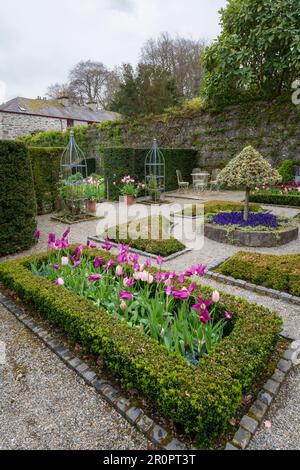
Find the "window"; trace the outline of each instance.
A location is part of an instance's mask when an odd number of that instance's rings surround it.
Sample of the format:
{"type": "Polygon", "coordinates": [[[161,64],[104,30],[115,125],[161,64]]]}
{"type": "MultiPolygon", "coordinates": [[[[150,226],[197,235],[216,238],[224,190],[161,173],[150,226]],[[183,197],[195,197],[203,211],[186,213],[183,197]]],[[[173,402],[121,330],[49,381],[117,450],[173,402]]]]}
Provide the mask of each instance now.
{"type": "Polygon", "coordinates": [[[67,126],[68,128],[73,127],[74,127],[74,120],[72,119],[67,119],[67,126]]]}

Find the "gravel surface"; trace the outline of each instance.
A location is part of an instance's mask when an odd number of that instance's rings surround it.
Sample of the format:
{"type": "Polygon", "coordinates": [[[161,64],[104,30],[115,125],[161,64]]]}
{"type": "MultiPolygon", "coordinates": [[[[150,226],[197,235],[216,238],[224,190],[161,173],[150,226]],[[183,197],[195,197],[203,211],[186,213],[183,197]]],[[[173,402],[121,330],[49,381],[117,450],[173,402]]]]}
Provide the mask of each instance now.
{"type": "Polygon", "coordinates": [[[83,380],[65,366],[63,362],[4,308],[0,305],[0,340],[6,344],[6,365],[0,365],[0,450],[7,450],[38,450],[146,450],[150,444],[145,437],[136,430],[97,394],[92,387],[87,386],[83,380]]]}
{"type": "Polygon", "coordinates": [[[272,405],[263,422],[250,443],[249,450],[300,450],[300,402],[299,398],[300,394],[300,369],[299,367],[291,373],[279,392],[279,394],[272,405]],[[267,428],[264,423],[270,421],[271,427],[267,428]]]}

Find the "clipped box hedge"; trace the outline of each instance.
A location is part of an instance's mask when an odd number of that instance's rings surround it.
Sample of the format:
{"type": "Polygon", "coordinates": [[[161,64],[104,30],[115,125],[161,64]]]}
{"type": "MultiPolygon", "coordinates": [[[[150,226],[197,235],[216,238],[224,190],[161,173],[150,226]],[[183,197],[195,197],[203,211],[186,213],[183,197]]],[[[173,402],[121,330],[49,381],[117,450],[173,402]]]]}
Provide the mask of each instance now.
{"type": "Polygon", "coordinates": [[[250,282],[257,285],[261,285],[273,289],[283,291],[295,296],[300,296],[300,254],[281,255],[283,256],[256,253],[242,252],[238,252],[224,263],[218,267],[217,271],[225,275],[250,282]]]}
{"type": "MultiPolygon", "coordinates": [[[[120,321],[104,310],[62,287],[56,286],[45,278],[34,276],[30,270],[31,257],[21,260],[11,261],[0,265],[0,280],[50,321],[62,328],[71,338],[85,347],[90,354],[102,355],[108,368],[121,378],[124,385],[138,390],[162,412],[177,423],[182,424],[187,432],[196,432],[203,443],[218,437],[227,430],[230,420],[235,414],[244,392],[248,391],[251,384],[258,373],[264,369],[265,364],[276,345],[283,324],[280,318],[263,307],[226,294],[222,294],[222,302],[233,315],[234,326],[231,333],[215,348],[214,352],[201,360],[199,366],[188,365],[182,356],[170,352],[164,347],[137,330],[120,321]]],[[[199,294],[211,292],[207,287],[199,286],[199,294]]],[[[90,250],[88,256],[99,256],[99,251],[90,250]]],[[[101,252],[100,256],[107,261],[111,255],[101,252]]],[[[40,261],[46,256],[40,255],[40,261]]]]}
{"type": "MultiPolygon", "coordinates": [[[[145,159],[149,150],[145,149],[116,147],[114,148],[104,148],[102,151],[103,157],[102,162],[104,170],[104,175],[109,184],[109,195],[110,199],[115,199],[119,197],[119,193],[118,186],[123,175],[132,175],[138,182],[145,182],[145,159]],[[117,186],[114,185],[114,180],[117,184],[117,186]]],[[[179,149],[175,148],[165,149],[162,148],[161,150],[165,158],[165,183],[167,192],[178,188],[176,172],[177,169],[181,170],[184,181],[192,182],[192,178],[191,174],[193,169],[198,166],[198,151],[191,149],[179,149]]]]}
{"type": "Polygon", "coordinates": [[[300,192],[299,195],[283,194],[277,193],[270,191],[260,191],[250,195],[250,201],[252,202],[264,204],[284,205],[300,207],[300,192]]]}
{"type": "Polygon", "coordinates": [[[28,153],[27,148],[23,143],[5,140],[0,142],[0,256],[7,255],[30,248],[35,242],[33,235],[36,229],[36,201],[33,181],[32,170],[28,153]]]}

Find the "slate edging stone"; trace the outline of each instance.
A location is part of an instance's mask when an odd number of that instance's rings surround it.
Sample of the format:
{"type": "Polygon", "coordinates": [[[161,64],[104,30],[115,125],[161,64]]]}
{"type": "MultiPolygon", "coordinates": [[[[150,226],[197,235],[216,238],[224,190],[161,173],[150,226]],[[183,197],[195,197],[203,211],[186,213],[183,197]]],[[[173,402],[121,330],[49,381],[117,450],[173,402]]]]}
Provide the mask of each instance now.
{"type": "Polygon", "coordinates": [[[257,398],[245,416],[241,419],[239,427],[231,442],[226,443],[225,450],[246,450],[251,441],[262,422],[273,401],[279,393],[282,385],[286,379],[293,365],[292,361],[286,358],[294,358],[296,349],[300,343],[296,341],[290,345],[279,361],[273,375],[264,385],[262,389],[258,394],[257,398]]]}

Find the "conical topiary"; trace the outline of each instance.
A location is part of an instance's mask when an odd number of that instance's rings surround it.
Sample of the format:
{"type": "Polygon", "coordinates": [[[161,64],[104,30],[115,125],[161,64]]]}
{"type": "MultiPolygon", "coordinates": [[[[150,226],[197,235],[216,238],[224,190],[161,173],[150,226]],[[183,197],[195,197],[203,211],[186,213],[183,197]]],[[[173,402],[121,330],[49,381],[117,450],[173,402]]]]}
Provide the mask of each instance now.
{"type": "Polygon", "coordinates": [[[248,221],[249,209],[249,203],[250,191],[257,188],[263,188],[274,185],[281,180],[281,176],[261,154],[251,146],[248,146],[223,169],[218,175],[217,182],[220,186],[235,189],[242,189],[246,190],[244,217],[248,221]]]}

